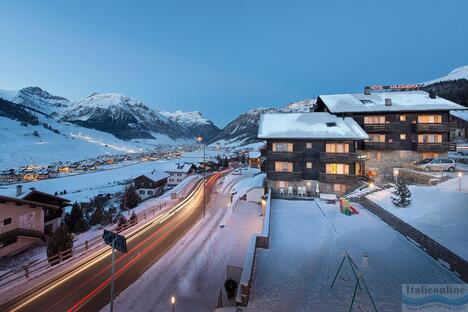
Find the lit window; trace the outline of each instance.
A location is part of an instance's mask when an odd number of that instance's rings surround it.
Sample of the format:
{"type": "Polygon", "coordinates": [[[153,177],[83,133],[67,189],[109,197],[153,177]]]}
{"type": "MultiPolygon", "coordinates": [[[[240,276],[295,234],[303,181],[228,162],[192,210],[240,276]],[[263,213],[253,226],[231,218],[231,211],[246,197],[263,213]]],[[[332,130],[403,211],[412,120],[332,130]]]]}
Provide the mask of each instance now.
{"type": "Polygon", "coordinates": [[[345,144],[343,143],[339,144],[335,143],[327,143],[326,146],[326,152],[329,153],[349,153],[349,144],[345,144]]]}
{"type": "Polygon", "coordinates": [[[341,184],[333,184],[333,192],[336,193],[344,193],[345,191],[345,185],[341,184]]]}
{"type": "Polygon", "coordinates": [[[285,188],[287,185],[288,184],[284,181],[278,181],[278,187],[283,188],[285,188]]]}
{"type": "Polygon", "coordinates": [[[276,152],[292,152],[293,150],[293,144],[291,143],[273,143],[273,151],[276,152]]]}
{"type": "Polygon", "coordinates": [[[349,174],[349,165],[345,164],[341,164],[329,163],[331,164],[326,164],[326,173],[329,174],[349,174]]]}
{"type": "Polygon", "coordinates": [[[406,140],[406,134],[402,133],[400,135],[400,140],[406,140]]]}
{"type": "Polygon", "coordinates": [[[385,124],[385,116],[365,116],[364,119],[364,124],[385,124]]]}
{"type": "Polygon", "coordinates": [[[381,160],[381,154],[382,156],[381,152],[376,152],[376,156],[375,159],[377,160],[381,160]]]}
{"type": "Polygon", "coordinates": [[[406,121],[406,115],[400,115],[399,118],[399,120],[403,122],[404,121],[406,121]]]}
{"type": "Polygon", "coordinates": [[[311,142],[307,142],[306,144],[306,148],[308,149],[312,149],[313,146],[311,142]]]}
{"type": "Polygon", "coordinates": [[[418,116],[418,123],[441,123],[442,121],[441,115],[422,115],[418,116]]]}
{"type": "Polygon", "coordinates": [[[369,134],[370,140],[370,141],[375,142],[385,142],[385,135],[383,134],[369,134]]]}
{"type": "Polygon", "coordinates": [[[306,162],[306,168],[308,169],[312,169],[312,162],[306,162]]]}
{"type": "Polygon", "coordinates": [[[289,162],[281,162],[277,161],[276,163],[275,161],[275,171],[280,172],[292,172],[293,170],[293,164],[289,162]]]}

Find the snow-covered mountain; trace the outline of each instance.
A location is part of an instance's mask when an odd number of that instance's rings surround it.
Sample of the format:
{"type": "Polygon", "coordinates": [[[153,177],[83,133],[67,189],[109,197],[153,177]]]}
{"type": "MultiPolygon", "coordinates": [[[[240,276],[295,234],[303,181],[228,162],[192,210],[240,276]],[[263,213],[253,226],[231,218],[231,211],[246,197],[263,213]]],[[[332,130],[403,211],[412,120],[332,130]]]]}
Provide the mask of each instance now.
{"type": "Polygon", "coordinates": [[[201,137],[208,142],[212,140],[221,130],[210,120],[203,116],[201,112],[197,111],[191,112],[184,112],[179,110],[174,112],[165,112],[161,111],[160,113],[168,118],[173,121],[184,127],[191,133],[193,137],[201,137]]]}
{"type": "Polygon", "coordinates": [[[466,66],[459,67],[453,70],[446,75],[426,82],[422,83],[422,85],[429,85],[440,82],[457,80],[462,79],[468,80],[468,65],[464,65],[466,66]]]}
{"type": "Polygon", "coordinates": [[[221,132],[217,136],[213,138],[212,143],[218,143],[224,146],[240,146],[254,143],[260,140],[257,138],[260,115],[264,113],[278,113],[301,112],[305,112],[310,111],[316,100],[306,99],[289,104],[284,108],[262,108],[254,109],[242,114],[223,128],[221,132]]]}
{"type": "Polygon", "coordinates": [[[113,134],[118,138],[126,140],[133,139],[156,139],[158,135],[163,135],[175,140],[193,140],[193,136],[183,127],[161,114],[149,108],[141,102],[133,98],[117,93],[108,93],[104,94],[95,93],[79,101],[74,103],[64,110],[62,120],[74,123],[83,127],[95,129],[113,134]]]}
{"type": "Polygon", "coordinates": [[[0,98],[16,104],[22,107],[38,114],[52,116],[50,117],[57,116],[63,110],[71,104],[69,100],[63,97],[52,95],[46,91],[38,87],[29,87],[19,90],[0,90],[0,98]]]}
{"type": "Polygon", "coordinates": [[[446,76],[422,83],[421,89],[427,91],[427,92],[431,91],[442,97],[450,100],[457,103],[468,107],[468,65],[466,65],[455,69],[446,75],[446,76]]]}

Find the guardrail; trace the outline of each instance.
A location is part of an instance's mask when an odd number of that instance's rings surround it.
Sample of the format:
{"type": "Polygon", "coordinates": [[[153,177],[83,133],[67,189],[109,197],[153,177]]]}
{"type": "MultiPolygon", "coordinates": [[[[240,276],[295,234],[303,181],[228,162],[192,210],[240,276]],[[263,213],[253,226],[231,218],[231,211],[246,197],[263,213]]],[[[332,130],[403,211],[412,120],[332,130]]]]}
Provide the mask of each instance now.
{"type": "Polygon", "coordinates": [[[254,268],[257,250],[259,248],[265,249],[269,249],[270,235],[271,202],[271,188],[268,191],[264,222],[263,223],[262,233],[252,235],[248,247],[246,256],[243,267],[242,275],[240,281],[239,291],[237,292],[236,303],[239,306],[247,306],[249,300],[252,284],[253,270],[254,268]]]}

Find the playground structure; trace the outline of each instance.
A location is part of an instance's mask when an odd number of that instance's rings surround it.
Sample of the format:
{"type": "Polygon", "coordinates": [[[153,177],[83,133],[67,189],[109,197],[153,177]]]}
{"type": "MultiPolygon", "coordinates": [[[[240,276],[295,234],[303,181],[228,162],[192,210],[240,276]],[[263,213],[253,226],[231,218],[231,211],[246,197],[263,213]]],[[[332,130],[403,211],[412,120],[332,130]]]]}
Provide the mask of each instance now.
{"type": "Polygon", "coordinates": [[[348,199],[344,198],[345,197],[340,197],[339,201],[340,205],[340,212],[346,215],[350,216],[354,214],[359,214],[359,212],[356,208],[352,207],[348,199]]]}
{"type": "MultiPolygon", "coordinates": [[[[358,288],[361,290],[365,290],[365,292],[369,298],[372,304],[374,311],[378,311],[373,299],[363,277],[362,273],[358,269],[358,268],[350,256],[347,252],[345,252],[342,260],[331,285],[332,289],[334,285],[340,272],[343,268],[346,260],[348,260],[349,265],[356,279],[356,282],[351,302],[348,311],[351,312],[355,301],[358,288]]],[[[361,305],[358,305],[357,308],[361,311],[365,311],[361,305]]]]}

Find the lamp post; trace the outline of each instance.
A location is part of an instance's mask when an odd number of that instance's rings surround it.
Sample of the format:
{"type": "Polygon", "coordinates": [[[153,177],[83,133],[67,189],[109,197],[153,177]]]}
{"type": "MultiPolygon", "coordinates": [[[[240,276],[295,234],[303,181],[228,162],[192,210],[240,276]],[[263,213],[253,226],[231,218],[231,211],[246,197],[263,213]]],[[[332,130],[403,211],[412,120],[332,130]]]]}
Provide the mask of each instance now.
{"type": "Polygon", "coordinates": [[[176,304],[175,296],[173,296],[171,297],[172,311],[174,312],[175,310],[175,302],[176,304]]]}
{"type": "MultiPolygon", "coordinates": [[[[203,184],[203,218],[205,218],[206,210],[206,169],[206,161],[205,146],[207,146],[203,143],[203,184]]],[[[203,140],[203,139],[200,135],[198,138],[197,136],[197,141],[201,143],[203,140]]]]}
{"type": "Polygon", "coordinates": [[[460,172],[458,173],[459,181],[459,191],[461,191],[461,187],[462,177],[462,172],[460,172]]]}

